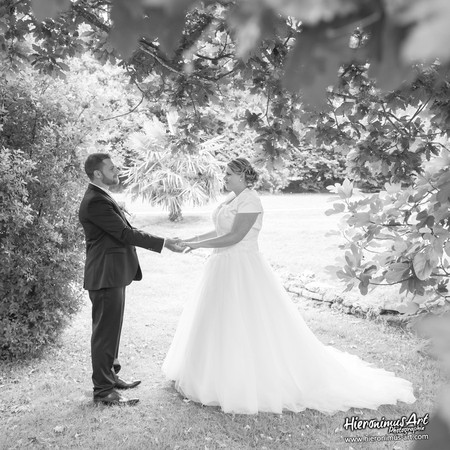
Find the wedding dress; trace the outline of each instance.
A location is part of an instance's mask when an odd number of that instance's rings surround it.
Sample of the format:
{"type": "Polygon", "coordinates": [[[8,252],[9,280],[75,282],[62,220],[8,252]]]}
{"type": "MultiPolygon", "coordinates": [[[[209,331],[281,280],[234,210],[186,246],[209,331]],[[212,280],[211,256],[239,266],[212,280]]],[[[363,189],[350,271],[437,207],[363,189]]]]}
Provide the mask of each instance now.
{"type": "Polygon", "coordinates": [[[246,189],[236,197],[233,193],[213,212],[213,219],[218,236],[230,232],[236,214],[240,212],[260,212],[254,225],[242,241],[230,247],[214,249],[206,264],[202,281],[197,292],[187,304],[181,316],[176,333],[162,367],[166,376],[175,382],[176,389],[186,397],[201,404],[220,406],[224,412],[250,414],[262,411],[281,413],[284,409],[296,412],[309,408],[330,414],[353,407],[374,409],[383,404],[395,404],[398,400],[409,403],[415,402],[411,383],[384,370],[374,367],[355,356],[325,345],[318,340],[306,324],[276,275],[258,250],[258,235],[262,225],[263,211],[259,196],[252,190],[246,189]]]}

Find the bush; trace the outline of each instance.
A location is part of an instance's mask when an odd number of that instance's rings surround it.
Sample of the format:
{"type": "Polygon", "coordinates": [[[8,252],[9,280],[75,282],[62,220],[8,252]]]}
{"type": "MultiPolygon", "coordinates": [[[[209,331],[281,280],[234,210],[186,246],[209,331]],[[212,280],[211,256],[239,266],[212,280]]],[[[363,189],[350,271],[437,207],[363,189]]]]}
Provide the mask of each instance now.
{"type": "Polygon", "coordinates": [[[346,175],[346,167],[345,158],[332,148],[306,146],[294,153],[288,167],[289,169],[288,184],[284,191],[287,192],[325,192],[328,186],[344,180],[346,175]]]}
{"type": "Polygon", "coordinates": [[[40,94],[45,91],[43,84],[35,75],[12,81],[0,76],[0,100],[3,104],[0,143],[0,359],[37,355],[48,343],[55,340],[68,318],[78,310],[80,303],[79,277],[82,273],[81,245],[83,240],[77,217],[78,199],[81,193],[80,180],[84,180],[75,147],[79,132],[72,126],[70,106],[52,90],[51,96],[40,94]]]}

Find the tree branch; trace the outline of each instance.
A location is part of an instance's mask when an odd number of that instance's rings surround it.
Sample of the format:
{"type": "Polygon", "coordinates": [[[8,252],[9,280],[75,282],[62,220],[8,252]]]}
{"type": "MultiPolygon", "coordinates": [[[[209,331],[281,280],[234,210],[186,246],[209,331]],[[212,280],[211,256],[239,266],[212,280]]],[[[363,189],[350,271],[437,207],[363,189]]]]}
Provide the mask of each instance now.
{"type": "Polygon", "coordinates": [[[84,3],[81,1],[77,3],[72,3],[72,9],[78,13],[81,16],[86,19],[87,22],[105,32],[108,33],[110,32],[110,27],[106,24],[103,22],[94,14],[82,7],[83,6],[79,5],[84,3]]]}
{"type": "Polygon", "coordinates": [[[178,69],[173,67],[161,56],[157,55],[146,47],[151,45],[144,39],[140,39],[139,42],[139,49],[153,58],[162,66],[173,73],[178,74],[176,75],[184,76],[185,74],[181,71],[178,69]]]}
{"type": "Polygon", "coordinates": [[[195,56],[199,57],[199,58],[211,61],[217,61],[221,59],[233,57],[235,55],[232,53],[228,53],[213,57],[205,56],[207,55],[202,55],[198,53],[195,53],[195,56]]]}
{"type": "MultiPolygon", "coordinates": [[[[410,276],[410,277],[400,280],[396,282],[388,283],[378,283],[370,281],[369,280],[369,284],[379,286],[390,286],[402,283],[405,281],[407,281],[413,278],[413,276],[410,276]]],[[[361,281],[363,281],[358,277],[356,278],[361,281]]]]}
{"type": "Polygon", "coordinates": [[[410,125],[415,118],[422,112],[431,100],[433,96],[431,95],[427,101],[423,103],[419,107],[408,122],[408,125],[410,125]]]}
{"type": "Polygon", "coordinates": [[[137,109],[142,103],[145,98],[145,95],[143,94],[140,101],[139,101],[137,105],[135,105],[132,109],[125,113],[110,117],[103,119],[101,119],[102,122],[105,121],[114,119],[125,116],[132,113],[137,110],[137,109]]]}
{"type": "Polygon", "coordinates": [[[391,116],[398,121],[398,118],[391,112],[389,112],[387,111],[383,102],[380,103],[380,104],[382,108],[384,113],[385,113],[385,117],[392,125],[401,135],[408,135],[408,133],[398,127],[397,124],[394,123],[389,116],[391,116]]]}

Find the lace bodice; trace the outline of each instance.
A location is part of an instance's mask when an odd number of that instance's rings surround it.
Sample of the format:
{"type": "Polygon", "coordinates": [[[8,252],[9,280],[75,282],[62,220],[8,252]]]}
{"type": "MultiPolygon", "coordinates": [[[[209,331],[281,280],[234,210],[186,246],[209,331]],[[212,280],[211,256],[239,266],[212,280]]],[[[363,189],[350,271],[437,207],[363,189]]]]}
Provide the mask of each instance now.
{"type": "Polygon", "coordinates": [[[213,250],[217,253],[228,251],[236,250],[253,251],[259,251],[258,244],[258,236],[262,226],[263,218],[263,208],[258,195],[254,190],[246,189],[237,196],[232,192],[226,197],[225,201],[216,208],[213,213],[213,219],[216,232],[220,236],[228,233],[231,231],[236,214],[241,213],[248,213],[257,212],[259,214],[253,226],[244,238],[238,243],[232,246],[213,250]]]}

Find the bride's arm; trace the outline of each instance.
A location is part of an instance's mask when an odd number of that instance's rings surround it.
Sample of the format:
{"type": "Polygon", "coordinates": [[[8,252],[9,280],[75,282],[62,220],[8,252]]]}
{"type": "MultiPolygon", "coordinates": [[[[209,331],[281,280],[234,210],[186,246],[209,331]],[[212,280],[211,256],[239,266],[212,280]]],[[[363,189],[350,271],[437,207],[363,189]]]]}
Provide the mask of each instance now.
{"type": "Polygon", "coordinates": [[[215,230],[199,235],[197,235],[187,239],[184,239],[184,241],[188,242],[198,242],[203,240],[212,238],[217,236],[217,234],[215,230]]]}
{"type": "Polygon", "coordinates": [[[184,242],[191,248],[219,248],[226,247],[237,244],[239,242],[245,237],[255,223],[259,213],[238,213],[235,218],[232,229],[229,233],[218,237],[202,239],[199,242],[191,241],[184,242]]]}

